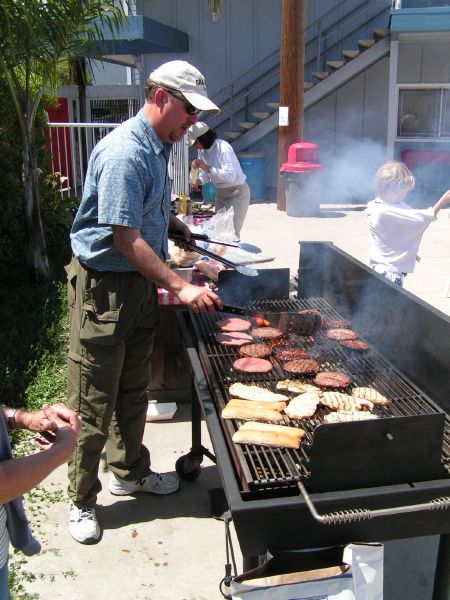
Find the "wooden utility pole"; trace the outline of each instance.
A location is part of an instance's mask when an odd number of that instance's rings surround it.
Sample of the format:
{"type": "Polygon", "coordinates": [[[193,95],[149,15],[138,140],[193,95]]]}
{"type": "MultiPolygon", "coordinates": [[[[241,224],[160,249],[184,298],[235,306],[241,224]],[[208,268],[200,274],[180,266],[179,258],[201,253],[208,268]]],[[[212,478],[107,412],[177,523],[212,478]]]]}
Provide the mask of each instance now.
{"type": "MultiPolygon", "coordinates": [[[[279,148],[278,157],[279,167],[287,161],[288,151],[290,145],[303,139],[304,86],[304,28],[305,0],[282,0],[281,29],[280,58],[280,107],[288,107],[288,126],[279,126],[279,148]]],[[[286,211],[285,187],[283,177],[279,176],[277,199],[277,209],[286,211]]]]}

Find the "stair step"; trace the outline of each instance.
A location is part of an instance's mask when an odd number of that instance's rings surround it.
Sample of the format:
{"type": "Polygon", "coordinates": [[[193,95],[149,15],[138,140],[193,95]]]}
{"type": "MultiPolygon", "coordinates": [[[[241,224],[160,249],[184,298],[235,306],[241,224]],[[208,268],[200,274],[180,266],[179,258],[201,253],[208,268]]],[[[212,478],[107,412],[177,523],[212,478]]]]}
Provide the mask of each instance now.
{"type": "Polygon", "coordinates": [[[360,53],[360,51],[358,50],[343,50],[342,53],[346,60],[351,60],[357,57],[360,53]]]}
{"type": "Polygon", "coordinates": [[[245,121],[243,122],[239,122],[239,125],[245,129],[250,129],[256,126],[257,123],[255,122],[249,121],[245,121]]]}
{"type": "Polygon", "coordinates": [[[334,71],[339,69],[345,65],[345,61],[327,61],[327,65],[334,71]]]}
{"type": "Polygon", "coordinates": [[[279,106],[279,102],[270,102],[266,103],[268,107],[274,109],[274,110],[278,110],[279,106]]]}
{"type": "Polygon", "coordinates": [[[390,34],[390,28],[377,28],[373,30],[374,39],[379,40],[389,36],[390,34]]]}
{"type": "Polygon", "coordinates": [[[371,47],[375,44],[375,40],[373,39],[360,39],[362,40],[358,40],[358,47],[359,47],[361,51],[363,51],[371,47]]]}
{"type": "Polygon", "coordinates": [[[271,113],[269,112],[254,112],[252,113],[255,118],[259,120],[263,120],[270,116],[271,113]]]}
{"type": "Polygon", "coordinates": [[[308,90],[315,86],[314,82],[309,81],[305,81],[304,84],[304,90],[308,90]]]}
{"type": "Polygon", "coordinates": [[[243,132],[239,131],[227,131],[223,133],[228,137],[228,138],[235,139],[241,136],[243,132]]]}
{"type": "Polygon", "coordinates": [[[315,77],[318,79],[323,80],[329,76],[331,74],[327,71],[317,71],[312,73],[313,77],[315,77]]]}

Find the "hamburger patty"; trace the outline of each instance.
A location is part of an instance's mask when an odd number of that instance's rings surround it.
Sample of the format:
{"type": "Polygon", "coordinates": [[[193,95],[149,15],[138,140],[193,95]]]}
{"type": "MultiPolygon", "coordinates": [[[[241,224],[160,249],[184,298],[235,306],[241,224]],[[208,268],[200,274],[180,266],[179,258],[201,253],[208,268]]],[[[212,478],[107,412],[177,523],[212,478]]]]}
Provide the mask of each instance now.
{"type": "Polygon", "coordinates": [[[277,359],[282,362],[287,362],[292,360],[301,359],[306,359],[310,357],[308,352],[305,350],[300,348],[292,347],[279,346],[274,348],[274,354],[277,359]]]}
{"type": "Polygon", "coordinates": [[[239,352],[242,357],[267,358],[271,356],[272,352],[271,347],[265,344],[261,343],[256,343],[254,344],[249,344],[241,347],[239,352]]]}
{"type": "Polygon", "coordinates": [[[252,336],[243,332],[230,332],[228,333],[217,333],[215,337],[216,337],[217,342],[225,346],[240,346],[251,343],[254,341],[252,336]]]}
{"type": "Polygon", "coordinates": [[[234,361],[233,366],[235,370],[246,373],[266,373],[272,370],[272,363],[267,360],[259,358],[254,358],[247,357],[245,358],[241,358],[234,361]]]}
{"type": "Polygon", "coordinates": [[[340,328],[333,328],[328,330],[326,334],[328,338],[340,341],[343,340],[353,340],[357,338],[358,334],[354,331],[350,329],[340,328]]]}
{"type": "Polygon", "coordinates": [[[340,346],[353,350],[361,351],[365,351],[369,349],[371,347],[367,343],[360,340],[354,339],[350,339],[352,340],[341,340],[338,342],[340,346]]]}
{"type": "Polygon", "coordinates": [[[316,360],[312,359],[298,359],[287,362],[283,366],[283,370],[290,374],[316,374],[320,369],[320,364],[316,360]]]}
{"type": "Polygon", "coordinates": [[[321,387],[340,388],[344,388],[351,384],[352,380],[350,376],[345,373],[341,372],[319,372],[316,376],[313,382],[321,387]]]}
{"type": "Polygon", "coordinates": [[[343,329],[341,328],[347,329],[351,327],[351,321],[350,321],[346,319],[336,319],[334,320],[330,320],[326,322],[326,327],[329,328],[336,328],[343,329]]]}
{"type": "Polygon", "coordinates": [[[223,332],[243,332],[247,331],[251,328],[252,324],[247,320],[235,317],[229,317],[222,319],[218,320],[215,324],[218,329],[223,332]]]}
{"type": "Polygon", "coordinates": [[[262,339],[275,339],[283,336],[282,331],[276,328],[272,327],[260,327],[252,330],[251,333],[252,336],[262,339]]]}

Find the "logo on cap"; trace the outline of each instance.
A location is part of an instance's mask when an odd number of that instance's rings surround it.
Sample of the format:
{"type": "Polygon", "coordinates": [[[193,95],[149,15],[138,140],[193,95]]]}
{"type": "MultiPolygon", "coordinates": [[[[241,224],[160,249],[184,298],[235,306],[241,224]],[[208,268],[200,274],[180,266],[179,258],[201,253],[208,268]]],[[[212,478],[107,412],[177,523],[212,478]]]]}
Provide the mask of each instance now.
{"type": "Polygon", "coordinates": [[[195,82],[197,84],[195,85],[200,85],[204,86],[205,85],[205,81],[204,78],[197,78],[195,82]]]}

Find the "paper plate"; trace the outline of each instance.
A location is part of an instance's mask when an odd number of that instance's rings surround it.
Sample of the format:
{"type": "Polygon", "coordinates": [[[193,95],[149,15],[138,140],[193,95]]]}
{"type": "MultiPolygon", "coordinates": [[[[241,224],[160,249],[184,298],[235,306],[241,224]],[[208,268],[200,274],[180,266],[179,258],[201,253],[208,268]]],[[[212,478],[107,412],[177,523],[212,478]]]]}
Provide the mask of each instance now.
{"type": "Polygon", "coordinates": [[[177,406],[175,402],[164,403],[150,402],[149,401],[146,418],[146,421],[169,420],[173,418],[177,409],[177,406]]]}

